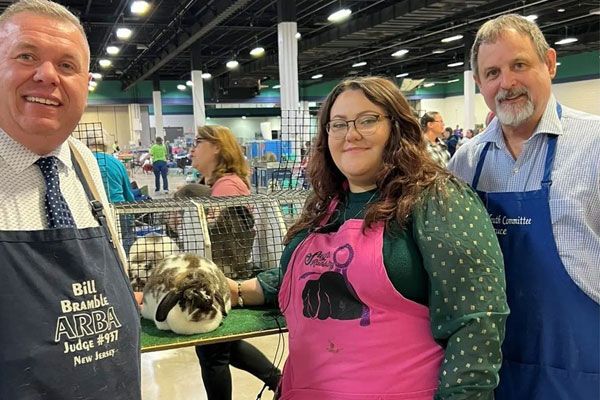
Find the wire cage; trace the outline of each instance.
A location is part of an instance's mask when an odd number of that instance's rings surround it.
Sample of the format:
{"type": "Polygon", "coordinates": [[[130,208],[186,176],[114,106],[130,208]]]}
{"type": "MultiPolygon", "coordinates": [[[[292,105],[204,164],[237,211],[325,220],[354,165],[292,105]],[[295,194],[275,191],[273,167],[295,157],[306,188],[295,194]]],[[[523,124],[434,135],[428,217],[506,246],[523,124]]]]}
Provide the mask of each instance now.
{"type": "Polygon", "coordinates": [[[88,123],[79,123],[72,133],[72,136],[84,143],[94,154],[101,172],[103,183],[107,191],[109,187],[108,176],[105,172],[107,168],[107,162],[106,157],[112,157],[108,153],[108,147],[107,139],[104,134],[101,122],[90,122],[88,123]]]}
{"type": "Polygon", "coordinates": [[[271,192],[294,189],[308,189],[310,185],[306,175],[306,166],[310,156],[310,149],[317,132],[317,118],[308,110],[282,110],[281,120],[281,129],[278,137],[271,140],[261,140],[245,142],[246,154],[250,161],[253,168],[252,182],[258,192],[271,192]]]}
{"type": "Polygon", "coordinates": [[[270,193],[269,197],[278,204],[278,206],[287,229],[298,220],[302,212],[307,199],[312,192],[308,190],[298,189],[286,190],[270,193]]]}
{"type": "Polygon", "coordinates": [[[182,199],[168,199],[134,203],[121,203],[114,206],[118,228],[129,262],[129,277],[134,290],[141,291],[146,283],[152,268],[169,255],[185,252],[197,254],[211,260],[222,269],[226,276],[235,279],[248,279],[260,272],[278,266],[283,246],[282,241],[289,223],[297,214],[305,198],[294,192],[294,197],[285,198],[282,193],[272,198],[262,195],[227,197],[202,197],[182,199]]]}

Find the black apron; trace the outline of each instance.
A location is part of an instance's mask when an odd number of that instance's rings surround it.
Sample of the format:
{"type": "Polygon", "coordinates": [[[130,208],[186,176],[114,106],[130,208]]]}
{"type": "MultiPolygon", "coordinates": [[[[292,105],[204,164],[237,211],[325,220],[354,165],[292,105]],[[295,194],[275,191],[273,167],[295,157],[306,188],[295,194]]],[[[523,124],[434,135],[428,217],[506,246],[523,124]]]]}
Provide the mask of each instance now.
{"type": "MultiPolygon", "coordinates": [[[[99,227],[81,229],[71,228],[31,231],[0,231],[0,399],[5,400],[92,400],[140,400],[140,320],[132,290],[110,240],[100,202],[91,201],[95,217],[100,223],[99,227]]],[[[89,199],[93,198],[76,160],[72,157],[75,169],[89,199]]]]}

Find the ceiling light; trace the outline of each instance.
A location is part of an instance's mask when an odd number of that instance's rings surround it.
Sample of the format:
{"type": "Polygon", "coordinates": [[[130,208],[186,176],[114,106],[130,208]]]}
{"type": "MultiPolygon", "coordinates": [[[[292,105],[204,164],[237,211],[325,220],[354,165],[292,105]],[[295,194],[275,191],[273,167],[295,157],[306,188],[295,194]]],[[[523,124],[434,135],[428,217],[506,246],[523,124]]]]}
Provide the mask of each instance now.
{"type": "Polygon", "coordinates": [[[561,13],[566,11],[565,10],[564,8],[560,8],[556,10],[558,11],[557,12],[561,13]]]}
{"type": "Polygon", "coordinates": [[[401,78],[405,77],[409,75],[409,73],[401,73],[396,75],[397,78],[401,78]]]}
{"type": "Polygon", "coordinates": [[[187,80],[189,81],[186,81],[186,85],[190,87],[191,87],[193,86],[193,82],[191,80],[187,80]]]}
{"type": "Polygon", "coordinates": [[[239,62],[235,60],[231,60],[226,63],[227,68],[232,69],[233,69],[239,66],[239,62]]]}
{"type": "Polygon", "coordinates": [[[206,72],[205,72],[201,74],[201,78],[204,79],[209,79],[213,76],[210,73],[206,72]]]}
{"type": "Polygon", "coordinates": [[[278,89],[282,86],[280,85],[275,85],[271,87],[274,89],[278,89]]]}
{"type": "Polygon", "coordinates": [[[464,65],[464,62],[460,61],[461,62],[455,62],[447,64],[448,67],[456,67],[464,65]]]}
{"type": "Polygon", "coordinates": [[[301,36],[302,36],[300,32],[298,32],[295,34],[295,38],[299,40],[300,38],[301,40],[301,36]]]}
{"type": "Polygon", "coordinates": [[[435,49],[437,50],[433,50],[432,53],[433,54],[442,54],[446,52],[446,50],[440,49],[435,49]]]}
{"type": "Polygon", "coordinates": [[[531,22],[533,22],[538,19],[538,16],[534,14],[530,15],[528,15],[524,17],[527,20],[531,22]]]}
{"type": "Polygon", "coordinates": [[[600,15],[600,8],[596,8],[598,9],[594,9],[589,11],[589,15],[600,15]]]}
{"type": "Polygon", "coordinates": [[[323,74],[318,74],[311,76],[311,79],[319,79],[323,77],[323,74]]]}
{"type": "Polygon", "coordinates": [[[556,62],[556,66],[560,66],[561,64],[561,62],[556,62]]]}
{"type": "Polygon", "coordinates": [[[394,57],[400,57],[408,53],[410,51],[406,49],[402,49],[390,54],[394,57]]]}
{"type": "Polygon", "coordinates": [[[89,87],[88,85],[88,90],[91,91],[95,91],[96,88],[95,87],[90,85],[89,87]]]}
{"type": "Polygon", "coordinates": [[[462,39],[463,37],[463,35],[459,34],[452,36],[441,39],[441,42],[446,43],[462,39]]]}
{"type": "Polygon", "coordinates": [[[352,64],[352,67],[356,68],[357,67],[361,67],[367,65],[367,62],[366,61],[363,61],[359,62],[352,64]]]}
{"type": "Polygon", "coordinates": [[[262,47],[256,47],[250,51],[250,55],[251,55],[255,57],[261,56],[265,53],[265,49],[262,47]]]}
{"type": "Polygon", "coordinates": [[[95,87],[99,84],[98,83],[94,81],[90,81],[89,84],[89,86],[95,87]]]}
{"type": "Polygon", "coordinates": [[[422,85],[425,87],[431,87],[435,85],[435,83],[431,82],[432,83],[426,83],[422,85]]]}
{"type": "Polygon", "coordinates": [[[137,0],[132,3],[130,9],[133,14],[140,15],[142,15],[146,13],[149,9],[150,8],[150,4],[146,1],[141,0],[137,0]]]}
{"type": "Polygon", "coordinates": [[[112,65],[112,61],[108,59],[100,59],[99,61],[99,65],[103,68],[107,68],[111,66],[112,65]]]}
{"type": "Polygon", "coordinates": [[[338,23],[343,21],[347,19],[351,14],[352,13],[350,9],[341,9],[337,11],[328,16],[327,20],[334,23],[338,23]]]}
{"type": "Polygon", "coordinates": [[[246,116],[242,116],[241,119],[245,120],[247,117],[246,116]]]}
{"type": "Polygon", "coordinates": [[[120,49],[119,47],[115,46],[108,46],[106,49],[107,53],[111,55],[115,55],[119,53],[120,49]]]}
{"type": "Polygon", "coordinates": [[[181,90],[179,91],[184,91],[186,90],[186,86],[182,84],[178,84],[177,87],[177,89],[181,90]]]}
{"type": "Polygon", "coordinates": [[[132,30],[128,28],[122,27],[123,28],[118,28],[116,32],[116,36],[120,39],[124,39],[122,40],[128,39],[130,38],[132,34],[132,30]]]}
{"type": "Polygon", "coordinates": [[[459,79],[450,79],[452,80],[448,80],[447,83],[454,83],[459,81],[459,79]]]}
{"type": "Polygon", "coordinates": [[[93,79],[98,80],[102,79],[102,74],[100,73],[92,73],[91,75],[93,79]]]}
{"type": "Polygon", "coordinates": [[[569,38],[567,38],[559,40],[560,41],[555,42],[556,45],[561,45],[573,43],[578,41],[578,39],[573,37],[569,38]]]}

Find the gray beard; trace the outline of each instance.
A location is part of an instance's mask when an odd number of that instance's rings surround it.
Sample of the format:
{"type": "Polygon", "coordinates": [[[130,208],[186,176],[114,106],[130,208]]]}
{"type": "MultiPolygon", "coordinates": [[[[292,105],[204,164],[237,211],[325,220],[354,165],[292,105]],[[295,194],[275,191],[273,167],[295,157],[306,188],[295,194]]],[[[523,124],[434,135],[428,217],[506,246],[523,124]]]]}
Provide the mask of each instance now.
{"type": "Polygon", "coordinates": [[[496,115],[498,119],[502,125],[513,126],[517,126],[525,122],[533,115],[534,111],[534,105],[532,101],[528,98],[524,106],[513,106],[504,104],[500,104],[496,103],[496,115]]]}

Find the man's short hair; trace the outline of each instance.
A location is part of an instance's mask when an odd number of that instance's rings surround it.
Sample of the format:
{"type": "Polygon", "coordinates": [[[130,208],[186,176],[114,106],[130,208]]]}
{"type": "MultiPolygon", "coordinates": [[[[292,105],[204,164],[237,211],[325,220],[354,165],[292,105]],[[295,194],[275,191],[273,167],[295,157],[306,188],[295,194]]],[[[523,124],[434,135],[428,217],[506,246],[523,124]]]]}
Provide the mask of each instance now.
{"type": "Polygon", "coordinates": [[[550,47],[538,25],[517,14],[506,14],[486,22],[479,28],[471,49],[471,55],[470,60],[472,69],[475,77],[478,77],[478,58],[480,46],[485,43],[495,43],[504,32],[511,29],[522,35],[530,38],[540,61],[545,62],[547,52],[550,47]]]}
{"type": "Polygon", "coordinates": [[[83,37],[89,52],[89,45],[85,31],[78,17],[75,15],[64,6],[49,0],[19,0],[8,7],[0,16],[0,26],[15,15],[22,13],[30,13],[50,17],[62,21],[70,22],[79,30],[83,37]]]}

